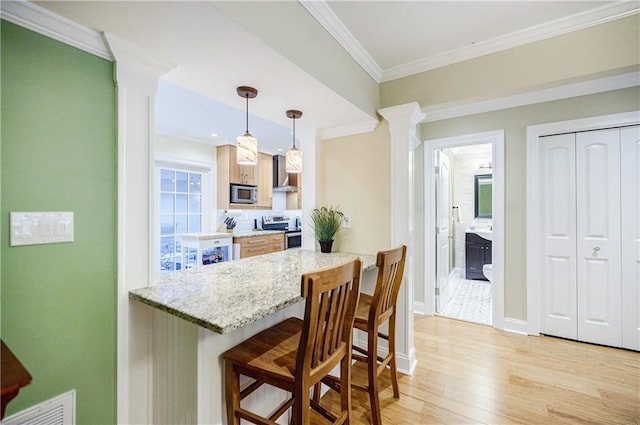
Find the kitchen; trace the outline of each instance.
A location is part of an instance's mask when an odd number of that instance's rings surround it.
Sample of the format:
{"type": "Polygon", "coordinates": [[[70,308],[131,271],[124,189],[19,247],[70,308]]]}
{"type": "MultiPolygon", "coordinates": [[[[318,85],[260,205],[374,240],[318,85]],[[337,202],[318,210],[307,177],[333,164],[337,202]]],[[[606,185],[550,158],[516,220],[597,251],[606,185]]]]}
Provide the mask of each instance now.
{"type": "MultiPolygon", "coordinates": [[[[185,250],[192,264],[199,248],[214,248],[212,240],[217,239],[216,246],[225,253],[216,257],[215,262],[241,258],[241,240],[253,236],[266,236],[268,231],[286,232],[282,249],[302,246],[302,218],[303,173],[287,173],[285,155],[295,144],[303,148],[301,140],[293,134],[292,125],[305,119],[301,111],[286,127],[249,113],[251,106],[260,96],[243,105],[243,99],[237,97],[236,105],[231,106],[161,80],[158,84],[158,94],[156,98],[156,168],[169,175],[165,180],[159,177],[160,199],[157,204],[160,216],[160,228],[157,234],[160,259],[159,270],[180,270],[184,240],[188,245],[185,250]],[[237,164],[236,137],[245,125],[257,136],[259,151],[255,165],[237,164]],[[187,184],[178,184],[180,174],[183,180],[195,180],[187,184]]],[[[253,253],[274,252],[275,245],[269,249],[257,247],[250,248],[253,253]]],[[[200,262],[210,263],[209,257],[200,262]]],[[[305,131],[305,124],[297,124],[305,131]]]]}

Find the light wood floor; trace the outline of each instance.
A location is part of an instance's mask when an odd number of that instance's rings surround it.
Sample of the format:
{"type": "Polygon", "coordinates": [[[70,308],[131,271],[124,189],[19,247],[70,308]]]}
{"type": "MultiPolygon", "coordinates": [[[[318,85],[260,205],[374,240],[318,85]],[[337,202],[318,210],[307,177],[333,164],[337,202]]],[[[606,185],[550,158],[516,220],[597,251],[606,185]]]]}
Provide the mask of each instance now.
{"type": "MultiPolygon", "coordinates": [[[[525,336],[495,330],[491,327],[440,317],[415,316],[415,345],[418,364],[413,376],[400,376],[400,400],[393,399],[390,383],[385,372],[382,381],[381,403],[383,425],[409,424],[640,424],[640,353],[543,336],[539,337],[525,336]]],[[[363,391],[352,390],[354,424],[371,424],[367,395],[363,391]]],[[[330,391],[323,399],[323,403],[338,403],[335,393],[330,391]]]]}

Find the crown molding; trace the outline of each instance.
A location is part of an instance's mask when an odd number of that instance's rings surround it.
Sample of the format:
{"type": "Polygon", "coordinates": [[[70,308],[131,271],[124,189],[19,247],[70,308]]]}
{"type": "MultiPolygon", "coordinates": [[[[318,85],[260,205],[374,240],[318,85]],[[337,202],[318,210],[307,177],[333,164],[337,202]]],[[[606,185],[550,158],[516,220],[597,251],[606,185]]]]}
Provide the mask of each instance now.
{"type": "Polygon", "coordinates": [[[431,106],[422,109],[427,117],[421,122],[430,122],[487,112],[523,106],[574,97],[633,87],[640,86],[640,71],[565,85],[557,87],[538,90],[490,100],[459,104],[450,103],[431,106]]]}
{"type": "Polygon", "coordinates": [[[331,128],[326,129],[321,132],[320,139],[328,139],[347,136],[364,133],[372,132],[377,126],[379,122],[376,120],[373,120],[364,122],[351,125],[344,126],[331,128]]]}
{"type": "Polygon", "coordinates": [[[108,60],[112,60],[100,33],[84,26],[78,24],[68,19],[53,13],[28,1],[0,1],[1,18],[48,37],[108,60]]]}
{"type": "Polygon", "coordinates": [[[348,53],[371,77],[376,83],[380,83],[383,73],[380,67],[347,28],[328,5],[324,0],[297,0],[316,20],[348,53]]]}
{"type": "Polygon", "coordinates": [[[459,62],[549,38],[601,24],[636,14],[640,12],[637,1],[621,1],[532,27],[456,49],[419,60],[396,66],[383,71],[381,82],[389,81],[459,62]]]}

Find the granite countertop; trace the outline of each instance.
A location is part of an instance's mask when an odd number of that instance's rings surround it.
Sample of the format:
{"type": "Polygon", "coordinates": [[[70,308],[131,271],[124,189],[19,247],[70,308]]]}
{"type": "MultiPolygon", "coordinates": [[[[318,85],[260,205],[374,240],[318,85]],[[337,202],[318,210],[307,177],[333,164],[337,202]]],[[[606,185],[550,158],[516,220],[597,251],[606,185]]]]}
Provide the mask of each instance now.
{"type": "Polygon", "coordinates": [[[301,277],[304,273],[341,264],[359,257],[363,263],[363,271],[375,269],[376,256],[336,252],[327,254],[316,251],[297,249],[290,249],[284,251],[191,269],[158,275],[155,285],[130,291],[129,297],[218,333],[225,334],[240,328],[287,307],[301,300],[301,277]]]}
{"type": "Polygon", "coordinates": [[[242,238],[258,236],[264,236],[284,233],[284,231],[282,230],[260,230],[262,231],[257,231],[239,232],[235,234],[233,234],[233,237],[238,238],[242,238]]]}

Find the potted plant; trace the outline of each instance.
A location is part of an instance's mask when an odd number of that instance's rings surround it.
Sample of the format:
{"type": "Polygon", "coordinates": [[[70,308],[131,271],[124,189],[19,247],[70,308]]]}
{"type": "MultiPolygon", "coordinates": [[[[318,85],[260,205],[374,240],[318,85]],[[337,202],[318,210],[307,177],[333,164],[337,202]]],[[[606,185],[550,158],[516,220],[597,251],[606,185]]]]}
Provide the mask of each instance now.
{"type": "Polygon", "coordinates": [[[333,207],[322,206],[322,207],[313,209],[313,210],[310,216],[314,226],[315,237],[320,244],[321,252],[326,253],[330,253],[332,248],[333,240],[335,234],[339,229],[342,223],[343,213],[333,207]]]}

